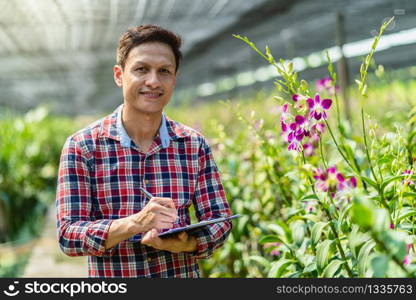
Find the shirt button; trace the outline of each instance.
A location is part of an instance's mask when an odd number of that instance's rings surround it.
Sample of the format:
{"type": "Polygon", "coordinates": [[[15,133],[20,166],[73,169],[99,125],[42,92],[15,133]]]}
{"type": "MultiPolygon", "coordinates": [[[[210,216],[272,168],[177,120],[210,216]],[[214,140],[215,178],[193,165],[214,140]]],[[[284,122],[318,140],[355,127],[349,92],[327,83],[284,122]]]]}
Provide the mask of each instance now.
{"type": "Polygon", "coordinates": [[[148,185],[149,185],[149,180],[145,180],[145,184],[148,185]]]}
{"type": "Polygon", "coordinates": [[[152,260],[149,256],[147,259],[147,262],[151,262],[152,260]]]}

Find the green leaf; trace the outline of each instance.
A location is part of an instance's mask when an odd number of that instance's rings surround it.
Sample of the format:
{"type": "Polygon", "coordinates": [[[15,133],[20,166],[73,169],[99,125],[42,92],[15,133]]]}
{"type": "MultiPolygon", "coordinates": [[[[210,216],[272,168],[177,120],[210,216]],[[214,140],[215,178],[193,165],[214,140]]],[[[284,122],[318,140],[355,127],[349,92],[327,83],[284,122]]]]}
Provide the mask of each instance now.
{"type": "Polygon", "coordinates": [[[249,261],[253,261],[256,262],[261,265],[268,271],[271,266],[270,262],[265,258],[260,256],[251,256],[247,259],[249,259],[249,261]]]}
{"type": "Polygon", "coordinates": [[[323,273],[322,277],[329,278],[335,277],[334,276],[334,275],[340,268],[340,267],[346,262],[341,260],[335,259],[330,262],[324,270],[323,273]]]}
{"type": "Polygon", "coordinates": [[[270,230],[276,233],[280,236],[285,236],[285,231],[280,225],[276,224],[269,224],[268,223],[267,228],[270,230]]]}
{"type": "Polygon", "coordinates": [[[383,254],[382,254],[375,256],[371,261],[371,265],[373,272],[373,276],[377,278],[385,277],[386,273],[388,269],[389,261],[389,257],[383,254]]]}
{"type": "Polygon", "coordinates": [[[383,157],[379,159],[378,158],[377,164],[380,165],[390,163],[392,160],[392,156],[386,156],[388,157],[383,157]]]}
{"type": "MultiPolygon", "coordinates": [[[[395,222],[396,224],[400,223],[400,221],[406,218],[411,216],[416,215],[416,210],[411,208],[412,207],[403,207],[399,212],[399,216],[397,218],[395,222]]],[[[416,197],[416,193],[412,193],[415,194],[416,197]]]]}
{"type": "Polygon", "coordinates": [[[286,270],[288,266],[296,262],[295,260],[289,259],[281,259],[277,261],[272,263],[271,266],[270,270],[268,273],[267,277],[270,278],[280,278],[282,275],[286,270]]]}
{"type": "Polygon", "coordinates": [[[415,224],[409,223],[405,222],[407,223],[403,223],[396,226],[398,227],[396,228],[408,231],[416,230],[416,228],[415,224]]]}
{"type": "Polygon", "coordinates": [[[299,247],[301,246],[305,236],[305,225],[303,221],[298,221],[291,224],[292,236],[294,243],[299,247]]]}
{"type": "Polygon", "coordinates": [[[352,221],[357,224],[361,227],[365,229],[371,229],[374,223],[374,219],[373,212],[371,208],[358,203],[354,203],[352,207],[352,221]]]}
{"type": "Polygon", "coordinates": [[[290,273],[286,275],[286,278],[299,278],[303,273],[304,272],[298,271],[296,272],[290,273]]]}
{"type": "Polygon", "coordinates": [[[377,191],[378,189],[378,184],[376,182],[369,178],[362,176],[361,175],[361,179],[364,181],[368,184],[375,188],[377,191]]]}
{"type": "Polygon", "coordinates": [[[404,192],[403,195],[403,197],[416,197],[416,193],[412,192],[404,192]]]}
{"type": "Polygon", "coordinates": [[[325,227],[329,225],[329,222],[318,222],[317,224],[316,222],[312,228],[311,235],[311,241],[313,248],[317,244],[322,234],[322,232],[325,228],[325,227]]]}
{"type": "Polygon", "coordinates": [[[375,221],[373,226],[373,230],[376,232],[380,232],[388,229],[390,224],[390,221],[388,213],[386,210],[387,209],[377,209],[375,212],[375,221]]]}
{"type": "Polygon", "coordinates": [[[352,224],[352,229],[349,235],[348,236],[349,247],[351,251],[352,257],[357,258],[361,247],[370,237],[367,235],[360,232],[359,233],[359,228],[356,224],[352,224]]]}
{"type": "Polygon", "coordinates": [[[343,208],[339,216],[338,221],[338,232],[343,232],[343,225],[347,214],[350,210],[352,206],[352,204],[349,204],[343,208]]]}
{"type": "Polygon", "coordinates": [[[393,176],[386,179],[382,182],[381,186],[381,190],[384,190],[388,184],[389,184],[394,181],[398,180],[402,180],[409,177],[414,178],[414,176],[404,175],[396,175],[398,176],[393,176]]]}
{"type": "Polygon", "coordinates": [[[310,194],[305,196],[304,196],[299,200],[301,201],[313,199],[318,200],[320,199],[314,194],[310,194]]]}
{"type": "Polygon", "coordinates": [[[358,273],[359,277],[365,277],[368,263],[368,258],[371,251],[375,246],[377,244],[372,240],[368,240],[363,246],[360,250],[358,256],[357,261],[358,259],[358,273]]]}
{"type": "Polygon", "coordinates": [[[276,242],[283,243],[282,239],[279,236],[275,235],[265,235],[267,236],[263,236],[260,240],[259,243],[263,245],[263,244],[268,243],[272,243],[276,242]]]}
{"type": "MultiPolygon", "coordinates": [[[[344,147],[343,147],[346,153],[348,158],[349,158],[351,162],[352,161],[355,159],[353,150],[352,149],[350,145],[346,143],[345,143],[344,147]]],[[[343,127],[341,124],[340,127],[343,127]]],[[[343,129],[344,131],[346,130],[344,129],[343,129]]]]}
{"type": "Polygon", "coordinates": [[[312,273],[312,272],[316,271],[317,267],[316,262],[313,262],[311,263],[304,268],[303,273],[312,273]]]}
{"type": "Polygon", "coordinates": [[[334,243],[334,240],[325,240],[320,244],[318,245],[316,255],[316,262],[318,270],[323,270],[326,266],[328,264],[329,256],[330,258],[331,247],[334,243]]]}
{"type": "Polygon", "coordinates": [[[408,235],[406,233],[398,231],[388,230],[389,231],[384,231],[379,233],[379,238],[384,244],[388,250],[389,254],[395,256],[398,260],[402,261],[407,253],[406,240],[406,239],[408,235]]]}
{"type": "Polygon", "coordinates": [[[300,220],[308,220],[313,222],[314,223],[319,222],[320,218],[316,215],[312,214],[309,214],[305,215],[299,215],[293,216],[286,222],[289,224],[295,221],[300,220]]]}

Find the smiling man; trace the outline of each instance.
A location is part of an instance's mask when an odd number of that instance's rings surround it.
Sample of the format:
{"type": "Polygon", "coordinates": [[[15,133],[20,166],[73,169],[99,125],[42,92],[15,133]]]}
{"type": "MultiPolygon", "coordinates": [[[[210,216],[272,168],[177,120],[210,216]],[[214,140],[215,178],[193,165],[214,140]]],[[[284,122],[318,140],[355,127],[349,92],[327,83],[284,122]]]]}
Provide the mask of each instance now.
{"type": "Polygon", "coordinates": [[[168,118],[163,112],[173,93],[181,57],[181,40],[179,36],[158,26],[146,25],[129,29],[120,39],[117,54],[117,64],[113,68],[115,84],[122,89],[124,102],[111,114],[97,121],[69,137],[64,146],[61,157],[56,200],[58,237],[61,250],[69,256],[89,255],[89,277],[199,277],[198,259],[210,257],[215,249],[223,244],[231,229],[230,221],[212,224],[189,234],[183,232],[177,235],[161,238],[156,235],[160,231],[190,224],[189,206],[194,206],[196,216],[199,221],[230,216],[230,212],[218,171],[209,146],[201,134],[190,128],[168,118]],[[156,196],[148,200],[140,190],[141,186],[156,196]]]}

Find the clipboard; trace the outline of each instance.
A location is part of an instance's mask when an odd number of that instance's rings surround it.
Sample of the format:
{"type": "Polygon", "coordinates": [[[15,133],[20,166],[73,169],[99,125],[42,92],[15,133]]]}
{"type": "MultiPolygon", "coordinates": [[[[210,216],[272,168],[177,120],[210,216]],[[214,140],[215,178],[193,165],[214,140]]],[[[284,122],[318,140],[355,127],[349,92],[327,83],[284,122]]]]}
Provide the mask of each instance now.
{"type": "MultiPolygon", "coordinates": [[[[211,220],[203,221],[193,224],[181,227],[171,229],[167,231],[158,234],[159,237],[165,237],[170,235],[179,233],[185,231],[191,231],[205,226],[208,225],[220,222],[228,221],[236,218],[241,217],[240,213],[232,216],[213,219],[211,220]]],[[[136,241],[141,241],[141,236],[138,240],[136,241]]]]}

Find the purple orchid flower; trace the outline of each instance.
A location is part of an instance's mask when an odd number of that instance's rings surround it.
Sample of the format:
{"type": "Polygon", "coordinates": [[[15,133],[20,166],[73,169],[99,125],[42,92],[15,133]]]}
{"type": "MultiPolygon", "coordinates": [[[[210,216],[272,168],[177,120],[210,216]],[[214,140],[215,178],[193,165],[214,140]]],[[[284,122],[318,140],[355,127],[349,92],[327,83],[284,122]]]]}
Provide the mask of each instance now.
{"type": "Polygon", "coordinates": [[[408,178],[402,180],[402,184],[405,185],[413,185],[415,184],[413,180],[411,180],[411,178],[413,174],[413,170],[409,169],[407,169],[401,174],[404,175],[408,175],[408,178]]]}
{"type": "Polygon", "coordinates": [[[288,122],[290,122],[291,118],[293,121],[293,116],[287,111],[288,109],[288,105],[287,103],[282,106],[282,110],[280,122],[282,131],[285,132],[288,130],[288,122]]]}
{"type": "Polygon", "coordinates": [[[303,144],[304,153],[305,157],[309,157],[314,155],[316,154],[315,149],[317,149],[319,145],[320,139],[319,135],[315,133],[314,134],[312,130],[311,132],[311,136],[307,143],[303,144]]]}
{"type": "Polygon", "coordinates": [[[332,99],[323,99],[322,102],[318,93],[317,93],[314,98],[315,99],[309,98],[307,100],[310,110],[310,114],[308,115],[312,118],[313,117],[319,121],[322,117],[324,120],[328,118],[325,111],[329,109],[332,103],[332,99]]]}
{"type": "Polygon", "coordinates": [[[352,177],[347,180],[345,178],[341,173],[337,171],[335,166],[331,166],[324,171],[319,168],[314,170],[313,177],[316,181],[315,185],[318,190],[325,192],[329,192],[332,198],[334,198],[337,192],[343,191],[343,190],[355,188],[357,185],[357,181],[355,177],[352,177]]]}
{"type": "Polygon", "coordinates": [[[308,109],[308,105],[307,101],[308,97],[302,96],[304,95],[295,94],[292,96],[292,100],[295,102],[294,107],[298,112],[303,114],[306,113],[307,109],[308,109]]]}
{"type": "Polygon", "coordinates": [[[316,83],[316,89],[317,91],[321,91],[329,89],[331,87],[331,83],[332,81],[331,77],[325,77],[321,79],[319,79],[316,83]]]}
{"type": "Polygon", "coordinates": [[[334,90],[334,88],[332,85],[332,81],[331,77],[324,77],[316,82],[316,90],[319,92],[326,90],[331,94],[335,94],[336,91],[338,93],[340,89],[339,86],[336,86],[334,90]]]}
{"type": "Polygon", "coordinates": [[[295,122],[294,122],[289,125],[289,129],[290,131],[287,137],[287,140],[289,144],[288,149],[289,150],[293,150],[300,151],[301,147],[301,143],[302,139],[306,136],[309,136],[309,130],[307,121],[305,117],[298,115],[295,118],[295,122]]]}

